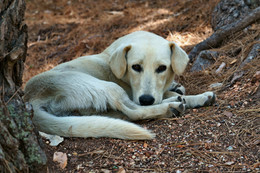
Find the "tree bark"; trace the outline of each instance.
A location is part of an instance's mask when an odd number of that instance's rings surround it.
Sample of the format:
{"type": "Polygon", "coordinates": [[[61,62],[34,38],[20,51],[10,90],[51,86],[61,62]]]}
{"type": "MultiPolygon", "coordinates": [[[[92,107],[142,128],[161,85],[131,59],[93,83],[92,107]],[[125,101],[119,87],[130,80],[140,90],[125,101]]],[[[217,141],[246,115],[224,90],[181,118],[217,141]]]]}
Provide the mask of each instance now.
{"type": "Polygon", "coordinates": [[[23,65],[26,57],[27,45],[27,27],[24,23],[25,4],[24,0],[1,0],[0,3],[0,172],[46,172],[46,164],[47,160],[44,151],[40,148],[40,143],[34,130],[31,118],[32,114],[32,110],[29,105],[26,107],[21,97],[22,93],[21,87],[22,83],[23,65]]]}

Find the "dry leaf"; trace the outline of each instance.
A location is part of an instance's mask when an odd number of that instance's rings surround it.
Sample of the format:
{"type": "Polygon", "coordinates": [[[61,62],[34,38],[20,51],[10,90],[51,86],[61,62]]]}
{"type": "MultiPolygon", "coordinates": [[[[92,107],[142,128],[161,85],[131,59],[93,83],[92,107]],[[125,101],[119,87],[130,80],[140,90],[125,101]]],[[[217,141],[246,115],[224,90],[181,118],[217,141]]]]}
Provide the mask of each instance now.
{"type": "Polygon", "coordinates": [[[182,145],[178,145],[175,147],[180,148],[184,148],[186,146],[182,145]]]}
{"type": "Polygon", "coordinates": [[[230,66],[231,65],[237,62],[237,59],[234,59],[234,60],[230,62],[230,66]]]}
{"type": "Polygon", "coordinates": [[[50,146],[58,146],[62,141],[63,143],[64,138],[56,135],[53,135],[47,134],[43,132],[39,132],[40,135],[45,138],[49,140],[50,142],[50,146]]]}
{"type": "Polygon", "coordinates": [[[110,173],[113,172],[107,169],[101,169],[101,172],[106,173],[110,173]]]}
{"type": "Polygon", "coordinates": [[[147,148],[148,144],[144,142],[143,147],[146,148],[147,148]]]}
{"type": "Polygon", "coordinates": [[[260,162],[256,163],[253,165],[253,167],[254,169],[260,167],[260,162]]]}
{"type": "Polygon", "coordinates": [[[53,160],[54,162],[58,162],[60,167],[60,168],[64,169],[67,165],[67,154],[62,152],[55,152],[53,156],[53,160]]]}
{"type": "Polygon", "coordinates": [[[126,173],[125,169],[123,168],[119,168],[118,172],[116,173],[126,173]]]}

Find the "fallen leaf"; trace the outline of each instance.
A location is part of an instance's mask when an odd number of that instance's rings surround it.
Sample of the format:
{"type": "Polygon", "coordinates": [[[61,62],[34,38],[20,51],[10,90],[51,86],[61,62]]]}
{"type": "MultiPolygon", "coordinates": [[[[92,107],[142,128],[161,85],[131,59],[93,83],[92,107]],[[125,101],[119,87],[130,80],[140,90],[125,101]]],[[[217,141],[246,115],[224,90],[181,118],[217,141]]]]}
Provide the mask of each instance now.
{"type": "Polygon", "coordinates": [[[219,88],[223,86],[223,83],[214,83],[210,85],[209,88],[215,89],[219,88]]]}
{"type": "Polygon", "coordinates": [[[230,101],[230,104],[233,108],[235,106],[235,102],[234,101],[230,101]]]}
{"type": "Polygon", "coordinates": [[[147,148],[148,144],[144,142],[143,147],[146,148],[147,148]]]}
{"type": "Polygon", "coordinates": [[[101,169],[101,172],[106,173],[111,173],[112,171],[105,169],[101,169]]]}
{"type": "Polygon", "coordinates": [[[125,169],[123,168],[119,168],[118,172],[116,173],[126,173],[125,169]]]}
{"type": "Polygon", "coordinates": [[[51,142],[50,143],[49,145],[52,146],[58,146],[62,141],[63,143],[64,138],[56,135],[53,135],[47,134],[43,132],[39,132],[40,135],[51,142]]]}
{"type": "Polygon", "coordinates": [[[182,145],[178,145],[175,147],[180,148],[184,148],[186,146],[182,145]]]}
{"type": "Polygon", "coordinates": [[[253,165],[253,167],[254,169],[260,167],[260,162],[256,163],[253,165]]]}
{"type": "Polygon", "coordinates": [[[230,62],[230,66],[231,65],[237,62],[237,59],[234,59],[234,60],[230,62]]]}
{"type": "Polygon", "coordinates": [[[62,152],[55,152],[53,156],[53,160],[54,162],[58,162],[61,169],[64,169],[67,165],[67,154],[62,152]]]}

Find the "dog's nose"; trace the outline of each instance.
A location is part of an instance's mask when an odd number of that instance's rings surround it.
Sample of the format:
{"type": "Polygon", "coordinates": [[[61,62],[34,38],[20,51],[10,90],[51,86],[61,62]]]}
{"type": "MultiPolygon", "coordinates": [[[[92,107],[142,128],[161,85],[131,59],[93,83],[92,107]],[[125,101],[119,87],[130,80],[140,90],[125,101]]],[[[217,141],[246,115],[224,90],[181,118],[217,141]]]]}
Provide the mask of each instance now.
{"type": "Polygon", "coordinates": [[[153,97],[150,95],[143,95],[139,97],[139,101],[140,105],[144,106],[151,105],[153,104],[155,100],[154,97],[153,97]]]}

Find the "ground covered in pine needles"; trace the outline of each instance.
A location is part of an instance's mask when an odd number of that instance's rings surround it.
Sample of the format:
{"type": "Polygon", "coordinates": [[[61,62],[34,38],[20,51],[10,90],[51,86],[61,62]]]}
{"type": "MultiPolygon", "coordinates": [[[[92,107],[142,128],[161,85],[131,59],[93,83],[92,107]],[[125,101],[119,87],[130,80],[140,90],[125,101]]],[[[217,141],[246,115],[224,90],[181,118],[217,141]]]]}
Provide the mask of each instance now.
{"type": "MultiPolygon", "coordinates": [[[[49,172],[158,172],[239,172],[260,171],[260,102],[259,83],[260,57],[256,58],[249,63],[242,67],[240,65],[247,56],[255,43],[255,39],[260,35],[260,24],[254,24],[245,30],[229,37],[216,51],[220,52],[219,56],[209,68],[199,72],[190,72],[191,63],[184,75],[175,79],[185,86],[188,94],[196,94],[211,90],[217,93],[217,101],[213,106],[189,110],[182,117],[136,122],[140,125],[152,130],[157,136],[153,141],[128,141],[116,139],[102,138],[97,139],[65,138],[63,142],[56,147],[48,145],[49,141],[43,139],[47,155],[49,159],[49,172]],[[67,163],[62,164],[63,168],[58,163],[53,161],[54,152],[61,152],[67,155],[67,163]],[[224,69],[219,69],[219,65],[225,63],[224,69]],[[217,88],[210,84],[220,83],[217,88]]],[[[169,40],[175,41],[188,52],[197,44],[202,41],[213,33],[210,23],[212,10],[219,0],[192,0],[138,1],[132,0],[120,1],[112,0],[104,1],[62,0],[58,1],[52,0],[43,1],[36,0],[27,2],[26,21],[28,27],[29,34],[27,59],[25,65],[24,82],[28,81],[32,76],[52,68],[58,64],[74,59],[80,56],[98,53],[102,51],[116,39],[133,31],[144,30],[153,32],[169,40]]]]}

